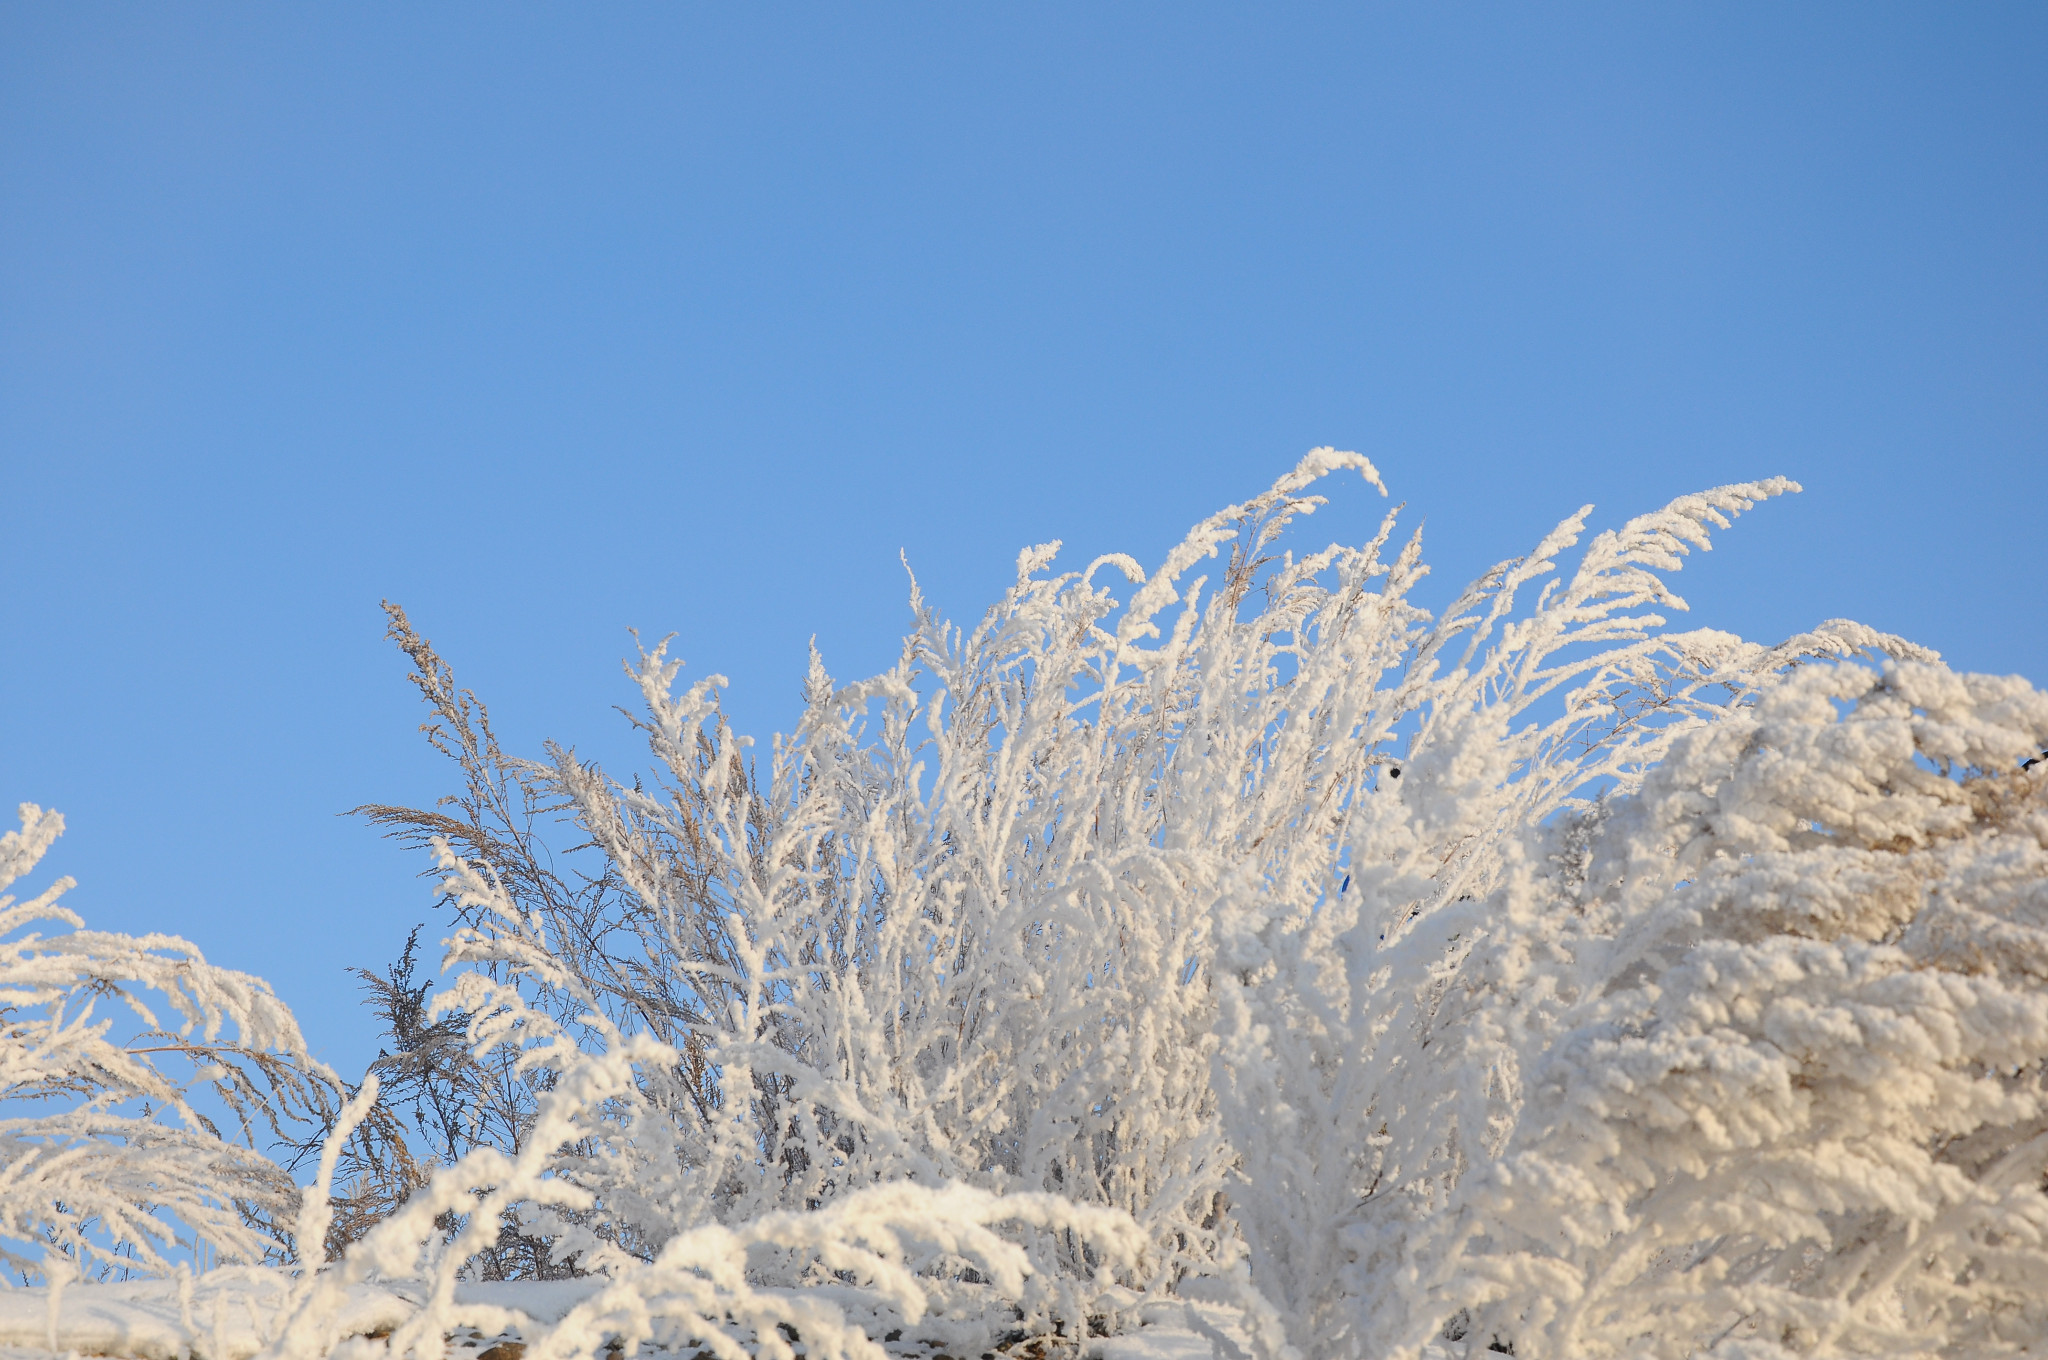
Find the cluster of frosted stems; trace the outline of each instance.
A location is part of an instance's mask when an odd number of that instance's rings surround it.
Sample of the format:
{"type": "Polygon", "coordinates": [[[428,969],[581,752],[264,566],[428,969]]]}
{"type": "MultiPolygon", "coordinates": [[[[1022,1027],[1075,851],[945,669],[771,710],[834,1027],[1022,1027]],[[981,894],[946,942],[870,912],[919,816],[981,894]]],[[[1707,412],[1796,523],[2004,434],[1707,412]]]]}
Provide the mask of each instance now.
{"type": "MultiPolygon", "coordinates": [[[[1290,550],[1329,473],[1378,474],[1359,456],[1318,449],[1264,495],[1203,522],[1150,573],[1122,555],[1056,574],[1054,543],[1021,554],[1014,587],[969,631],[925,608],[891,671],[840,685],[814,656],[795,733],[756,753],[719,716],[716,676],[682,689],[662,648],[635,661],[654,773],[623,785],[566,756],[536,768],[644,910],[621,959],[659,959],[694,1019],[663,1034],[598,1002],[586,957],[444,845],[445,889],[466,907],[439,1004],[469,1015],[469,1042],[548,1079],[521,1147],[468,1153],[332,1263],[292,1275],[270,1353],[305,1360],[352,1348],[436,1356],[455,1330],[520,1331],[537,1360],[606,1350],[866,1357],[1038,1335],[1071,1346],[1180,1315],[1236,1318],[1234,1336],[1264,1357],[1903,1356],[2018,1354],[2048,1333],[2048,796],[2032,756],[2048,733],[2048,698],[2019,679],[1956,674],[1913,645],[1839,620],[1775,647],[1665,627],[1680,558],[1787,481],[1728,485],[1586,538],[1584,510],[1434,615],[1410,600],[1424,567],[1391,515],[1364,546],[1290,550]],[[515,1220],[590,1278],[590,1293],[559,1321],[457,1302],[466,1261],[515,1220]],[[386,1340],[348,1340],[337,1322],[351,1287],[411,1280],[418,1310],[386,1340]]],[[[112,1245],[129,1267],[166,1269],[179,1232],[225,1257],[258,1255],[235,1204],[285,1193],[262,1157],[210,1134],[175,1083],[112,1040],[96,998],[170,997],[186,1034],[303,1055],[289,1017],[260,983],[208,966],[187,943],[85,933],[51,891],[0,915],[7,1112],[43,1096],[34,1116],[0,1121],[0,1218],[17,1270],[63,1272],[112,1245]]],[[[0,881],[33,866],[58,824],[34,808],[0,851],[0,881]]],[[[295,1239],[323,1241],[332,1147],[295,1239]]]]}

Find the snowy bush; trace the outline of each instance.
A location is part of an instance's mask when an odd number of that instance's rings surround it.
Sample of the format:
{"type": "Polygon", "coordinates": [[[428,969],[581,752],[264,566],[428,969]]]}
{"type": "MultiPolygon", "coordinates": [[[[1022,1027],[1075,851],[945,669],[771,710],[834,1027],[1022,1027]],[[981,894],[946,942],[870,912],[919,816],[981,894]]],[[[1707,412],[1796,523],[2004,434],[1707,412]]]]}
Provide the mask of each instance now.
{"type": "MultiPolygon", "coordinates": [[[[318,1114],[334,1089],[333,1078],[309,1056],[291,1014],[259,979],[208,964],[194,945],[170,935],[131,936],[90,930],[58,900],[74,883],[65,877],[27,901],[0,894],[0,1116],[0,1262],[8,1272],[63,1281],[129,1271],[160,1272],[195,1249],[223,1260],[260,1260],[289,1250],[277,1227],[300,1199],[292,1180],[254,1147],[262,1131],[283,1139],[281,1120],[318,1114]],[[234,1120],[242,1142],[222,1137],[221,1117],[234,1120]],[[167,1030],[157,1012],[167,1006],[176,1024],[167,1030]],[[63,927],[49,936],[29,928],[38,924],[63,927]]],[[[0,891],[32,871],[63,829],[60,815],[23,803],[20,830],[0,835],[0,891]]]]}
{"type": "Polygon", "coordinates": [[[271,1338],[278,1355],[321,1356],[348,1342],[347,1301],[379,1279],[419,1282],[389,1348],[432,1356],[461,1327],[519,1336],[550,1358],[620,1347],[849,1356],[1034,1338],[1072,1347],[1170,1315],[1235,1310],[1232,1334],[1262,1356],[1997,1355],[2048,1339],[2048,795],[2042,791],[2048,698],[2019,680],[1954,675],[1923,649],[1842,621],[1768,649],[1714,631],[1664,632],[1669,572],[1783,479],[1692,495],[1583,544],[1584,510],[1433,615],[1410,598],[1424,573],[1417,536],[1299,552],[1286,547],[1319,479],[1367,461],[1319,449],[1265,495],[1204,521],[1150,574],[1121,555],[1055,574],[1055,543],[1022,554],[1014,587],[970,630],[924,608],[889,673],[840,685],[814,656],[795,733],[758,753],[721,718],[716,676],[683,689],[663,646],[632,663],[653,770],[623,782],[559,749],[535,763],[501,753],[482,708],[396,608],[392,627],[465,784],[444,808],[364,811],[434,854],[453,921],[450,982],[430,1007],[406,960],[376,987],[395,1043],[328,1143],[319,1188],[353,1155],[359,1182],[379,1159],[357,1131],[402,1103],[427,1146],[388,1192],[308,1199],[295,1240],[332,1243],[339,1262],[298,1280],[271,1338]],[[581,1302],[555,1320],[478,1304],[464,1280],[581,1278],[581,1302]]]}

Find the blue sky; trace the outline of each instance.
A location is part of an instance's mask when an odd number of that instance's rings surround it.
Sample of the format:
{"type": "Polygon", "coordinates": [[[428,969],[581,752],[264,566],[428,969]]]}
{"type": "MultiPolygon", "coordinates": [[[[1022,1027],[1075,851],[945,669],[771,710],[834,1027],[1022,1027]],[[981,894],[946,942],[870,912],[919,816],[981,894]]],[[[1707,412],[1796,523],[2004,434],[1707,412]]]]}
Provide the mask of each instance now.
{"type": "MultiPolygon", "coordinates": [[[[334,1062],[354,1072],[375,1049],[341,969],[385,962],[431,905],[417,862],[338,812],[364,801],[428,801],[450,786],[414,731],[422,716],[377,607],[398,599],[486,699],[515,750],[553,738],[628,769],[626,629],[676,634],[691,673],[723,671],[741,730],[787,729],[811,635],[841,678],[885,667],[907,620],[900,549],[942,609],[971,617],[1005,585],[1020,545],[1061,537],[1076,557],[1116,548],[1152,561],[1199,516],[1260,489],[1313,444],[1365,450],[1425,530],[1438,597],[1590,500],[1598,527],[1703,486],[1783,472],[1808,490],[1757,510],[1679,578],[1697,623],[1771,640],[1836,615],[1910,635],[1964,668],[2047,677],[2048,18],[2039,6],[951,6],[10,6],[0,9],[0,799],[60,807],[72,828],[49,862],[95,925],[184,932],[217,960],[271,977],[334,1062]]],[[[1312,530],[1360,539],[1382,505],[1351,487],[1312,530]]]]}

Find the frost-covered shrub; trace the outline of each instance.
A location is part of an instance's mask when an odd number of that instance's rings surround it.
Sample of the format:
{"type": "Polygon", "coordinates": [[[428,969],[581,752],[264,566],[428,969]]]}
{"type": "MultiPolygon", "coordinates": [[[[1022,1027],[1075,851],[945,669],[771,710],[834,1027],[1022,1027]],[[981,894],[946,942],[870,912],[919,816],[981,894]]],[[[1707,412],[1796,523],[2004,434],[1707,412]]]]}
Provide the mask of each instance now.
{"type": "MultiPolygon", "coordinates": [[[[263,981],[207,963],[195,946],[171,935],[132,936],[90,930],[58,901],[74,882],[64,877],[27,902],[0,894],[0,1263],[10,1273],[64,1280],[111,1271],[160,1272],[196,1246],[223,1260],[260,1260],[289,1249],[276,1227],[300,1198],[291,1178],[254,1147],[260,1134],[286,1136],[278,1121],[316,1112],[335,1089],[330,1074],[309,1056],[295,1022],[263,981]],[[220,1118],[235,1120],[241,1143],[222,1137],[220,1118]]],[[[23,803],[20,830],[0,835],[0,891],[31,872],[63,829],[61,815],[23,803]]]]}
{"type": "MultiPolygon", "coordinates": [[[[1319,449],[1266,494],[1203,522],[1150,574],[1120,555],[1055,574],[1056,543],[1023,553],[1014,587],[970,630],[924,608],[889,673],[841,685],[814,656],[796,731],[758,752],[723,721],[716,676],[684,689],[661,646],[631,662],[653,768],[623,782],[561,750],[533,763],[502,754],[481,708],[397,609],[392,627],[465,784],[445,808],[365,810],[433,854],[455,926],[435,1007],[403,966],[377,992],[397,1042],[378,1068],[431,1143],[390,1193],[308,1198],[296,1238],[346,1244],[338,1263],[297,1283],[273,1349],[310,1360],[336,1347],[350,1289],[402,1277],[420,1301],[389,1347],[430,1356],[460,1326],[516,1334],[549,1358],[634,1346],[848,1356],[1128,1329],[1184,1298],[1236,1306],[1261,1356],[2001,1355],[2047,1336],[2048,766],[2019,764],[2048,738],[2048,698],[2021,681],[1954,675],[1923,649],[1840,620],[1768,649],[1715,631],[1665,632],[1669,572],[1785,480],[1702,492],[1580,544],[1586,510],[1433,615],[1410,597],[1424,573],[1419,538],[1290,551],[1316,480],[1367,461],[1319,449]],[[463,1302],[463,1280],[572,1275],[590,1292],[559,1322],[463,1302]]],[[[397,1124],[370,1081],[327,1146],[319,1188],[353,1155],[359,1181],[377,1159],[350,1129],[397,1124]]]]}

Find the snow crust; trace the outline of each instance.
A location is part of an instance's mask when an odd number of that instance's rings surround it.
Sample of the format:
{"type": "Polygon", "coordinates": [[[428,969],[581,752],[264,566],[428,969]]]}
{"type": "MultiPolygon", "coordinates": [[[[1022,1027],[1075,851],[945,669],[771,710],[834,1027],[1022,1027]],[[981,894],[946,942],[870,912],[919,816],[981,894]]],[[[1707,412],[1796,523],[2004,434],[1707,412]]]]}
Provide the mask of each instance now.
{"type": "MultiPolygon", "coordinates": [[[[0,1291],[0,1360],[58,1360],[69,1355],[141,1360],[251,1360],[268,1346],[291,1282],[278,1272],[227,1268],[189,1281],[189,1293],[181,1297],[178,1281],[149,1280],[75,1287],[62,1292],[53,1322],[47,1286],[0,1291]]],[[[1094,1340],[1085,1353],[1105,1360],[1205,1360],[1249,1353],[1237,1313],[1230,1308],[1189,1302],[1161,1310],[1158,1317],[1140,1322],[1131,1334],[1094,1340]]],[[[541,1323],[556,1323],[601,1288],[601,1280],[462,1282],[455,1291],[456,1306],[519,1311],[541,1323]]],[[[343,1338],[388,1335],[417,1311],[426,1291],[418,1287],[351,1285],[334,1321],[343,1338]]],[[[448,1337],[450,1360],[466,1360],[523,1338],[517,1330],[486,1336],[472,1330],[448,1337]]]]}
{"type": "MultiPolygon", "coordinates": [[[[49,1287],[29,1287],[0,1291],[0,1355],[41,1357],[69,1353],[143,1360],[184,1360],[196,1354],[211,1360],[248,1360],[274,1341],[276,1319],[288,1303],[293,1280],[278,1270],[230,1267],[178,1280],[142,1280],[74,1286],[60,1291],[53,1320],[49,1287]]],[[[541,1322],[554,1323],[598,1288],[597,1280],[466,1282],[457,1287],[455,1302],[462,1307],[515,1308],[541,1322]]],[[[427,1292],[417,1286],[358,1284],[349,1287],[335,1310],[335,1327],[342,1338],[389,1334],[417,1311],[427,1292]]],[[[451,1355],[478,1354],[508,1337],[464,1334],[452,1338],[451,1355]]]]}

